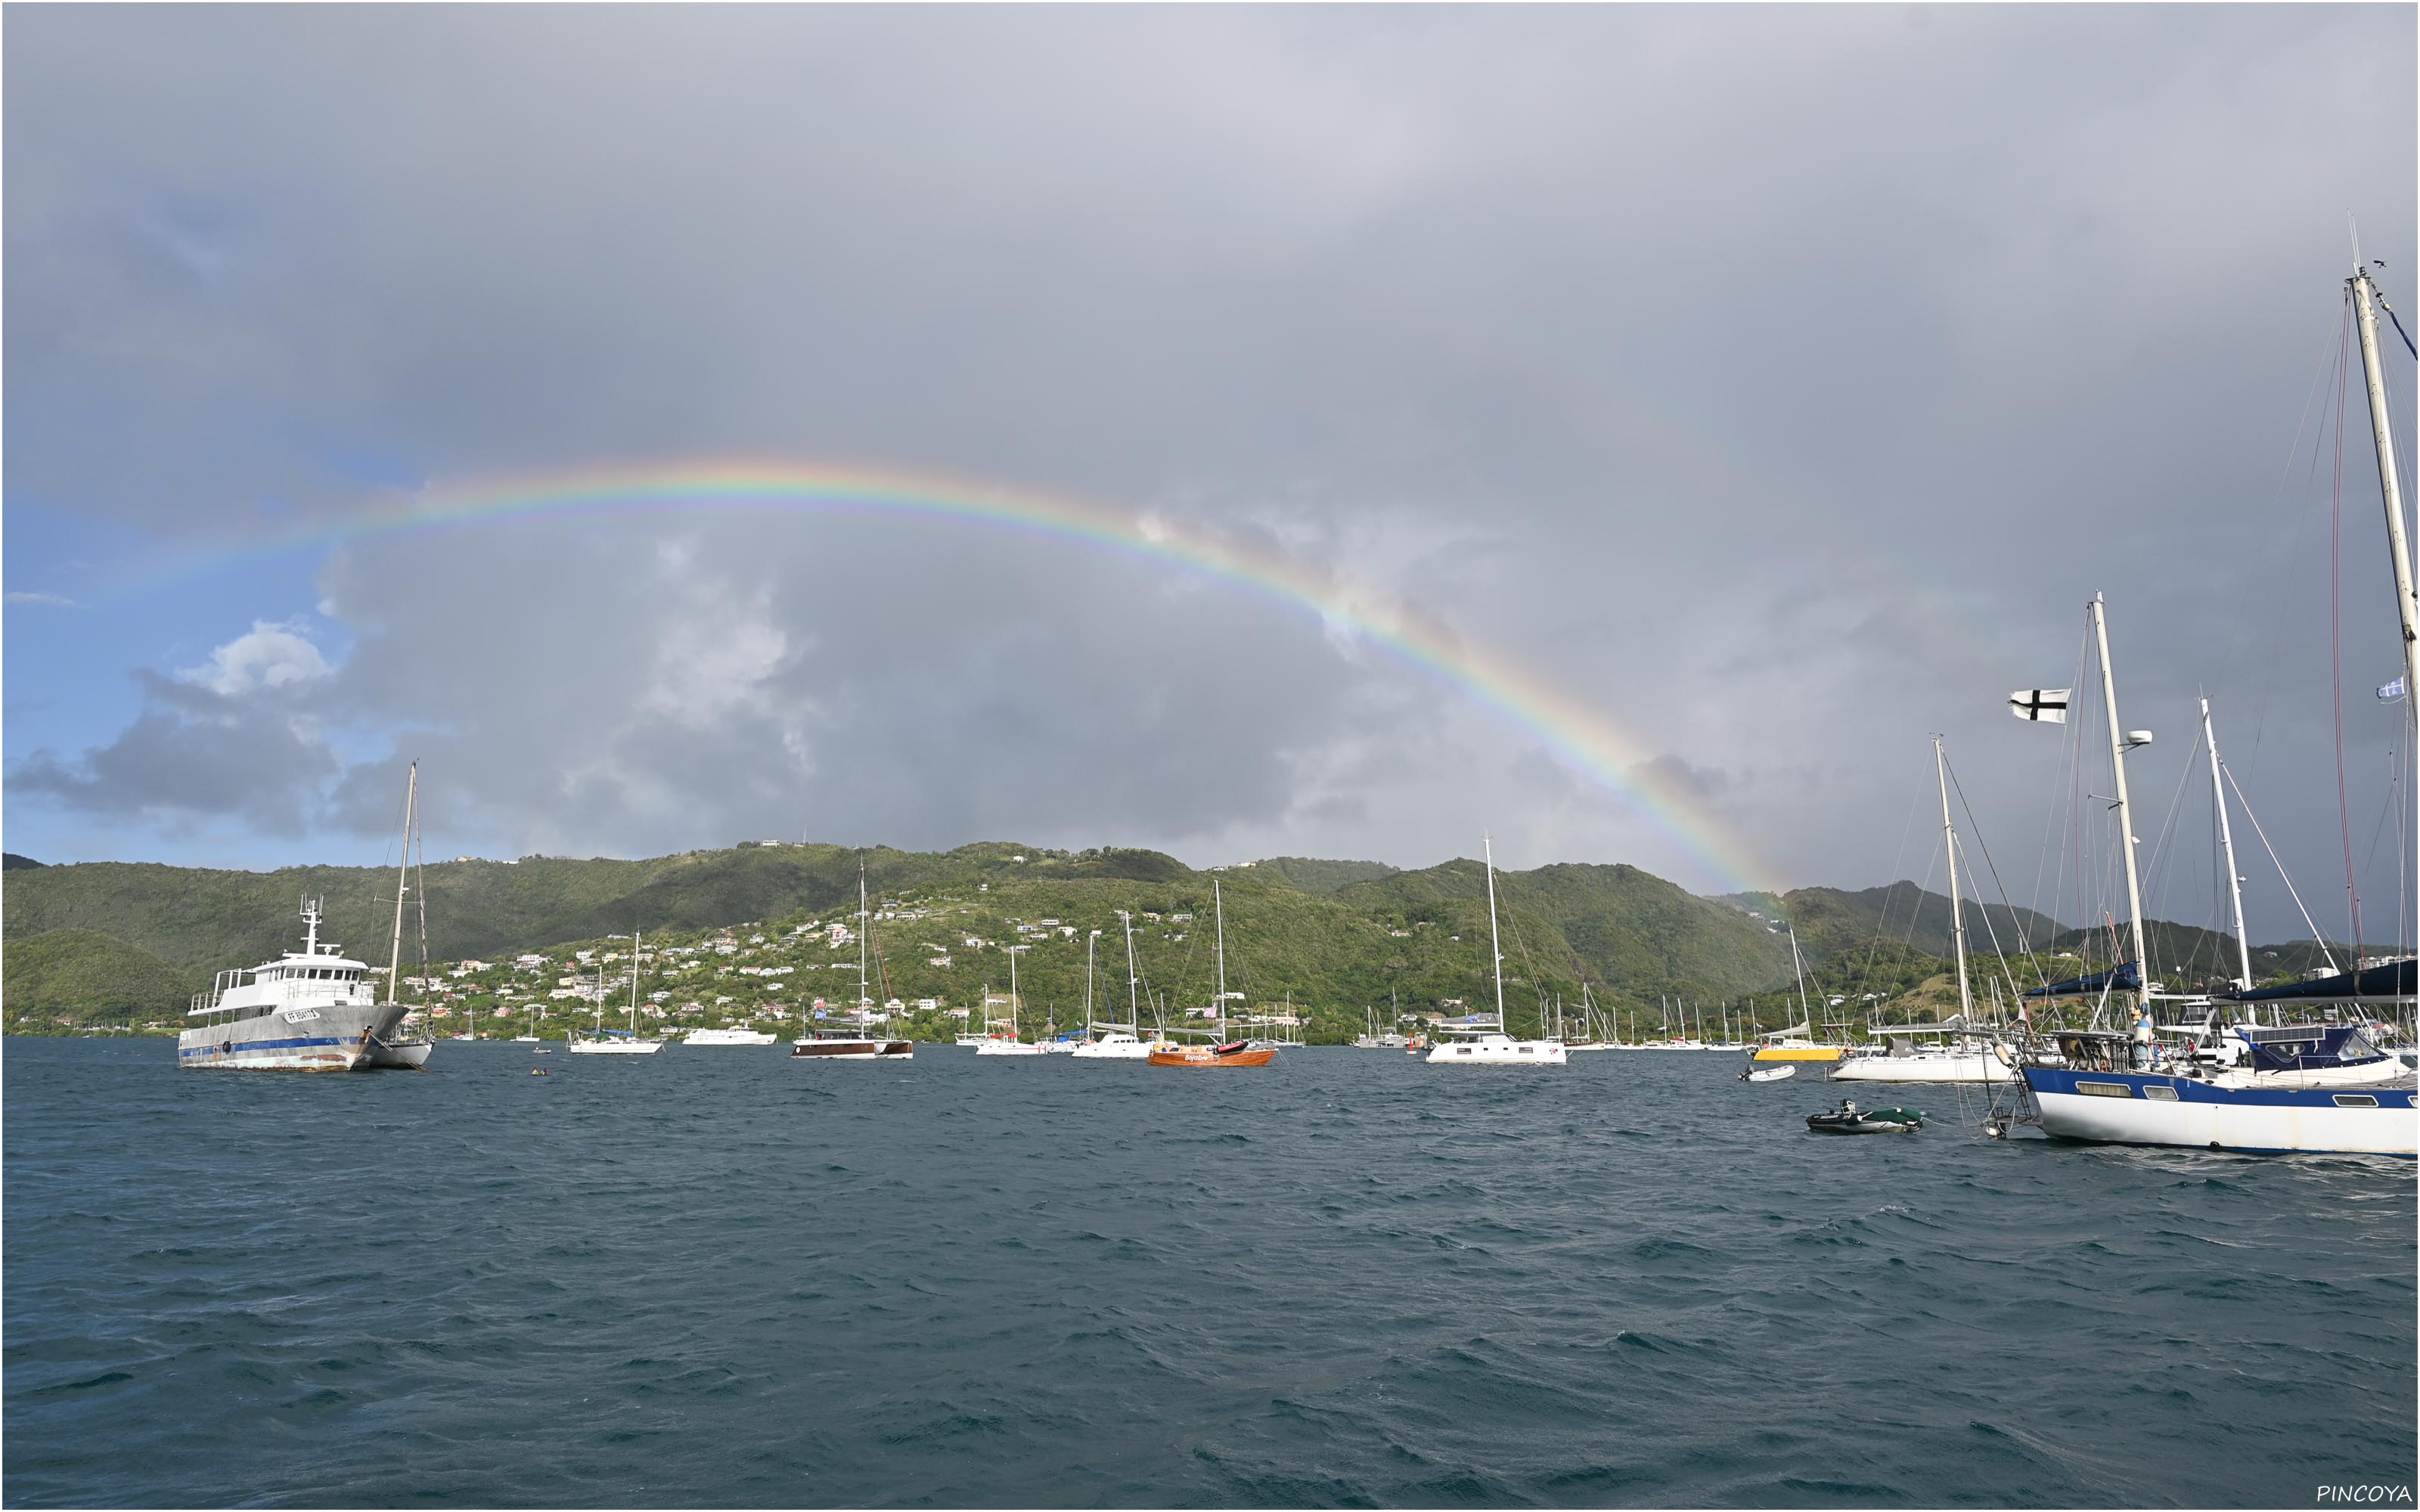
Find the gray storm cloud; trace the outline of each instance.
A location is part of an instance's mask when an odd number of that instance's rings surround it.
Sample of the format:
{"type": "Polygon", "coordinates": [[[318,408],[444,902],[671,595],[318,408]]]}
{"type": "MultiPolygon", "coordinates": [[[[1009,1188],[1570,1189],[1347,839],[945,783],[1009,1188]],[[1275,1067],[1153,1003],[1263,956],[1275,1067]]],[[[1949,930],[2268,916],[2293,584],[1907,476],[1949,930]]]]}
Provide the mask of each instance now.
{"type": "MultiPolygon", "coordinates": [[[[636,854],[769,834],[928,846],[982,837],[1169,845],[1201,860],[1286,850],[1432,861],[1492,827],[1522,863],[1626,859],[1695,885],[1886,881],[1943,730],[1995,842],[2037,846],[2055,753],[1997,712],[2007,687],[2067,680],[2086,595],[2110,593],[2132,722],[2158,725],[2161,795],[2181,771],[2196,688],[2211,688],[2299,874],[2327,876],[2336,860],[2323,531],[2314,531],[2306,400],[2335,325],[2349,206],[2393,281],[2413,266],[2413,18],[2390,8],[1795,8],[14,9],[6,19],[7,486],[11,496],[209,551],[255,539],[266,497],[302,519],[341,519],[387,486],[682,456],[868,459],[1182,514],[1389,594],[1629,732],[1591,770],[1542,733],[1316,619],[1160,567],[987,532],[630,515],[362,543],[309,563],[329,606],[327,675],[220,691],[156,676],[132,726],[85,749],[12,717],[9,820],[35,836],[52,810],[164,826],[226,817],[271,836],[339,835],[385,823],[396,762],[422,754],[462,847],[636,854]],[[1636,770],[1672,776],[1766,873],[1739,879],[1605,783],[1636,770]],[[272,710],[295,749],[206,780],[166,770],[244,706],[272,710]]],[[[2349,466],[2344,644],[2392,653],[2372,479],[2349,466]]],[[[2394,726],[2357,710],[2350,764],[2382,770],[2394,726]]],[[[239,604],[209,645],[230,647],[267,607],[239,604]]]]}

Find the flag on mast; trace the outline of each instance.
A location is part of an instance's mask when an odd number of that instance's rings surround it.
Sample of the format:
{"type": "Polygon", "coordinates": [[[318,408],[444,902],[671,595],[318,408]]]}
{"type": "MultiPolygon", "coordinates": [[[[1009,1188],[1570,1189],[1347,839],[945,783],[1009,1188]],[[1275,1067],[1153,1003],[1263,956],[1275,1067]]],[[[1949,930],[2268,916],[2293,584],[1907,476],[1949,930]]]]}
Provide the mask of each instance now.
{"type": "Polygon", "coordinates": [[[2387,684],[2380,686],[2377,689],[2377,698],[2381,701],[2393,701],[2404,697],[2406,690],[2404,678],[2399,676],[2387,684]]]}
{"type": "Polygon", "coordinates": [[[2018,718],[2033,721],[2066,723],[2071,688],[2046,689],[2037,688],[2013,692],[2009,699],[2009,711],[2018,718]]]}

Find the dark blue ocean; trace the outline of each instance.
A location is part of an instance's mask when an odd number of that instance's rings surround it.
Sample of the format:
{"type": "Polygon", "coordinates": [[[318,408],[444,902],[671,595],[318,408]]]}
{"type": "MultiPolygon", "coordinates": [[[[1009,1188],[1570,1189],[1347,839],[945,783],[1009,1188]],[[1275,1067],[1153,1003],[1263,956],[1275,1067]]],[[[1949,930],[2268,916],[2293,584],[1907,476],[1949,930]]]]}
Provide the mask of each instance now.
{"type": "Polygon", "coordinates": [[[644,1061],[533,1056],[525,1044],[441,1044],[429,1073],[337,1077],[178,1072],[165,1041],[8,1041],[5,1052],[5,1496],[8,1505],[2212,1505],[2312,1506],[2320,1485],[2412,1484],[2415,1451],[2415,1175],[2412,1165],[1988,1144],[1958,1126],[1955,1088],[1910,1090],[1940,1121],[1914,1137],[1821,1138],[1800,1121],[1830,1100],[1821,1084],[1740,1085],[1729,1056],[1604,1053],[1555,1073],[1442,1072],[1391,1052],[1294,1051],[1268,1072],[1197,1072],[923,1049],[909,1065],[792,1064],[780,1049],[674,1049],[644,1061]]]}

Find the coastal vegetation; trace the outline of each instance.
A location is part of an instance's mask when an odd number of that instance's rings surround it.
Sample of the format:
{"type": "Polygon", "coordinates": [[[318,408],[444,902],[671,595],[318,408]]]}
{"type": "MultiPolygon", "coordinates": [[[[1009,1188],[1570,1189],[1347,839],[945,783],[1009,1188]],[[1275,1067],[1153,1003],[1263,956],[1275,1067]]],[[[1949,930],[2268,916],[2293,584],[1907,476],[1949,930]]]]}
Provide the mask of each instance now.
{"type": "MultiPolygon", "coordinates": [[[[1089,992],[1097,1017],[1125,1019],[1129,1000],[1123,911],[1133,918],[1137,1001],[1147,1025],[1214,1012],[1218,914],[1223,906],[1230,1015],[1291,1019],[1284,1032],[1320,1043],[1352,1039],[1371,1017],[1452,1015],[1493,1007],[1484,871],[1470,858],[1406,872],[1375,863],[1289,857],[1202,872],[1156,851],[1112,848],[1070,852],[988,841],[940,854],[768,842],[648,859],[452,860],[427,867],[428,951],[423,965],[412,908],[402,990],[452,1033],[475,1020],[482,1033],[565,1032],[630,1001],[630,933],[644,935],[637,993],[646,1027],[795,1026],[858,998],[855,906],[861,864],[874,905],[869,995],[897,1010],[919,1038],[945,1037],[982,1018],[987,992],[1005,1017],[1013,948],[1022,1029],[1081,1028],[1089,992]]],[[[1934,1008],[1948,949],[1947,900],[1905,881],[1884,888],[1702,898],[1631,866],[1559,864],[1498,875],[1508,1011],[1517,1028],[1590,999],[1625,1033],[1653,1032],[1670,1001],[1774,1028],[1801,1017],[1788,931],[1795,927],[1816,1016],[1840,1024],[1934,1008]]],[[[173,1030],[190,995],[221,968],[267,961],[293,946],[299,900],[325,898],[323,935],[382,968],[396,908],[392,870],[306,866],[262,873],[122,863],[40,866],[13,857],[0,903],[0,1011],[10,1033],[173,1030]]],[[[1981,958],[1995,937],[2022,985],[2106,961],[2107,940],[2031,913],[1969,908],[1969,948],[1981,958]]],[[[2225,940],[2182,926],[2156,926],[2154,961],[2219,963],[2225,940]]],[[[2291,976],[2319,959],[2310,945],[2263,948],[2263,974],[2291,976]]]]}

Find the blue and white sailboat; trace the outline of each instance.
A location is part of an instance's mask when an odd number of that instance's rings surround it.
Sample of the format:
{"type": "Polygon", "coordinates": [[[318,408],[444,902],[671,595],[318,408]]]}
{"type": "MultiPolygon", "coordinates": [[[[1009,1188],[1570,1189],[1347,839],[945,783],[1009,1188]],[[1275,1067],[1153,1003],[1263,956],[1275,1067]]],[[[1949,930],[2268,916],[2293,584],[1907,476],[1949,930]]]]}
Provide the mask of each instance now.
{"type": "MultiPolygon", "coordinates": [[[[2139,1020],[2134,1033],[2074,1032],[2055,1034],[2056,1056],[2037,1049],[2023,1069],[2031,1119],[2054,1138],[2254,1152],[2420,1155],[2420,1086],[2403,1059],[2380,1046],[2364,1013],[2349,1023],[2257,1024],[2258,1006],[2411,1006],[2416,1001],[2412,959],[2365,966],[2326,979],[2266,989],[2254,988],[2239,896],[2234,908],[2241,964],[2234,992],[2211,999],[2202,1029],[2177,1050],[2160,1043],[2149,1010],[2162,996],[2147,973],[2139,879],[2127,794],[2124,756],[2150,737],[2120,734],[2103,606],[2097,594],[2090,607],[2116,782],[2115,814],[2128,892],[2133,959],[2097,976],[2044,990],[2046,994],[2133,992],[2139,1020]],[[2222,1026],[2221,1016],[2231,1008],[2242,1021],[2222,1026]]],[[[2366,370],[2402,631],[2406,689],[2420,689],[2420,601],[2414,594],[2377,348],[2372,285],[2359,265],[2350,284],[2366,370]]],[[[2222,800],[2219,810],[2229,878],[2237,876],[2222,800]]],[[[2219,766],[2212,741],[2213,783],[2219,766]]]]}

